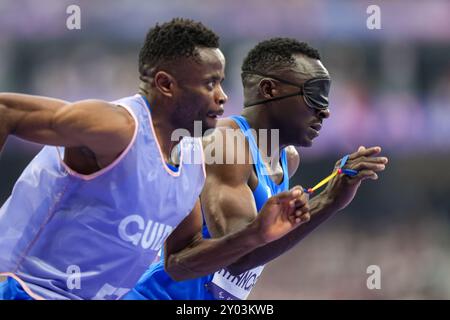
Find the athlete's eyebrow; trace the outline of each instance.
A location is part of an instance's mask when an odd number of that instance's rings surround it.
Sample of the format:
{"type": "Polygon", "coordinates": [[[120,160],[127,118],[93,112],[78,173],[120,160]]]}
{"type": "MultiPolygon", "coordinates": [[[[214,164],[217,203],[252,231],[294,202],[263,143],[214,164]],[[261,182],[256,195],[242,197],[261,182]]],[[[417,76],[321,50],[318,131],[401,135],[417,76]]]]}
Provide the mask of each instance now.
{"type": "Polygon", "coordinates": [[[225,77],[217,74],[213,74],[215,75],[209,75],[205,77],[205,80],[210,81],[212,80],[215,81],[222,83],[225,79],[225,77]]]}

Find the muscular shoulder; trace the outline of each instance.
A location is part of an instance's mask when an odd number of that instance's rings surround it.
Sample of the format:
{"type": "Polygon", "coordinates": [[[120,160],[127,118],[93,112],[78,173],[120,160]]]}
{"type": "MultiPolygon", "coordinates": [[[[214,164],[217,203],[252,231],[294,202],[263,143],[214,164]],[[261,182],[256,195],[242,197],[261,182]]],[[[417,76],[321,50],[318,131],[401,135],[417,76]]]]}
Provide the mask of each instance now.
{"type": "Polygon", "coordinates": [[[84,127],[94,131],[108,129],[110,130],[133,131],[135,125],[134,120],[130,113],[124,108],[108,102],[100,100],[84,100],[70,104],[68,104],[60,109],[56,116],[55,123],[60,124],[84,127]]]}
{"type": "Polygon", "coordinates": [[[203,143],[205,154],[207,175],[211,178],[218,179],[223,183],[234,185],[245,183],[246,184],[252,171],[252,162],[249,145],[245,137],[242,132],[233,120],[226,118],[220,120],[216,128],[212,134],[203,139],[203,143]]]}
{"type": "Polygon", "coordinates": [[[66,106],[61,109],[55,117],[54,125],[58,127],[60,131],[66,134],[76,135],[80,141],[79,146],[86,147],[94,153],[98,161],[105,165],[110,163],[128,146],[132,139],[137,124],[131,114],[125,108],[100,100],[83,100],[66,106]]]}
{"type": "Polygon", "coordinates": [[[299,166],[300,161],[300,157],[298,152],[294,146],[289,146],[285,148],[287,158],[288,168],[288,172],[290,179],[295,174],[299,166]]]}

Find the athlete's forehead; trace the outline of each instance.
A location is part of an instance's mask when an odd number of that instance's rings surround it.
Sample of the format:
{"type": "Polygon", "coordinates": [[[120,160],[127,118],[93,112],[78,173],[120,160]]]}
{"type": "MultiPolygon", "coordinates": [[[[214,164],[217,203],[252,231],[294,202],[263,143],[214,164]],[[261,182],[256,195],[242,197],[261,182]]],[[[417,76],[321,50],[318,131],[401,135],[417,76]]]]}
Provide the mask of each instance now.
{"type": "Polygon", "coordinates": [[[308,57],[302,54],[295,54],[294,57],[295,61],[294,65],[285,72],[288,77],[292,77],[291,79],[298,83],[299,81],[302,82],[313,78],[317,78],[330,77],[330,76],[328,71],[320,60],[308,57]]]}
{"type": "Polygon", "coordinates": [[[193,57],[185,58],[177,64],[178,73],[180,78],[185,79],[205,79],[210,78],[220,80],[224,78],[225,66],[225,58],[222,52],[217,48],[203,48],[201,47],[196,49],[196,55],[193,57]]]}
{"type": "Polygon", "coordinates": [[[225,69],[225,57],[219,48],[197,48],[197,55],[195,61],[204,72],[209,74],[213,73],[220,77],[224,75],[223,74],[225,69]]]}
{"type": "Polygon", "coordinates": [[[216,66],[217,67],[224,67],[225,65],[225,57],[219,48],[213,48],[197,47],[196,50],[197,55],[196,57],[199,63],[211,64],[216,66]]]}

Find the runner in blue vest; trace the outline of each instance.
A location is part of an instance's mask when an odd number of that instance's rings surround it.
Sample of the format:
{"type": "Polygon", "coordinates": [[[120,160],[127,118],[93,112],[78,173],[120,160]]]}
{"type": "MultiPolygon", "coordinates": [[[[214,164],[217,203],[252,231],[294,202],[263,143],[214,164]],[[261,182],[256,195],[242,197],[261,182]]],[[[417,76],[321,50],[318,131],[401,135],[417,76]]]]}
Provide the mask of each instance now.
{"type": "Polygon", "coordinates": [[[8,280],[0,285],[0,299],[119,299],[131,289],[153,260],[166,239],[166,271],[177,280],[206,275],[234,262],[245,254],[282,236],[300,225],[300,217],[307,212],[306,198],[300,187],[271,198],[260,212],[261,217],[243,229],[219,239],[204,239],[200,237],[202,216],[200,211],[199,196],[205,181],[205,171],[200,138],[190,138],[195,132],[195,120],[201,123],[203,131],[215,127],[227,98],[220,85],[224,77],[225,59],[218,47],[218,37],[200,23],[184,19],[176,19],[150,29],[140,55],[139,67],[141,82],[139,94],[114,101],[89,100],[72,103],[48,98],[14,94],[0,94],[0,150],[9,135],[47,145],[29,164],[16,183],[11,195],[0,210],[0,276],[7,276],[8,280]],[[180,162],[174,163],[170,156],[174,149],[179,150],[180,162]],[[174,140],[172,135],[178,130],[185,133],[174,140]]]}
{"type": "MultiPolygon", "coordinates": [[[[223,164],[207,164],[207,179],[201,197],[201,203],[204,217],[203,232],[204,237],[222,237],[242,229],[258,217],[258,212],[270,197],[288,189],[289,179],[299,167],[299,155],[294,147],[310,147],[314,138],[318,136],[324,120],[330,116],[328,105],[328,93],[330,86],[330,76],[320,60],[319,53],[308,45],[292,39],[274,38],[260,43],[250,51],[242,66],[245,106],[240,116],[234,116],[219,121],[218,127],[205,146],[205,153],[213,142],[223,141],[223,164]],[[279,129],[279,148],[275,150],[270,149],[271,141],[264,145],[264,139],[254,139],[262,134],[264,130],[279,129]],[[243,141],[242,145],[230,137],[229,132],[236,131],[243,141]],[[242,154],[252,162],[239,162],[238,157],[242,154]],[[230,153],[233,160],[232,164],[225,162],[230,153]]],[[[151,265],[132,291],[126,295],[126,299],[247,299],[266,263],[279,256],[294,246],[309,233],[333,214],[344,208],[351,202],[363,179],[377,179],[377,172],[384,170],[388,158],[375,156],[381,151],[381,147],[361,148],[350,156],[346,167],[360,171],[355,177],[338,176],[331,181],[325,190],[310,201],[310,212],[303,217],[307,222],[278,240],[259,248],[244,256],[229,266],[207,276],[176,282],[164,270],[165,259],[151,265]]]]}

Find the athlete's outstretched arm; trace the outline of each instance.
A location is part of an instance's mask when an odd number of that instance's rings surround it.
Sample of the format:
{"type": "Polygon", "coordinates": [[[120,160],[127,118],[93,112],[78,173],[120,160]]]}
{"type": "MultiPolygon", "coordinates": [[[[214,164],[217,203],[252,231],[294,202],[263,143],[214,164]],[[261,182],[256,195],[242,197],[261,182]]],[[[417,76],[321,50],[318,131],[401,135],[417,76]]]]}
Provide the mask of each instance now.
{"type": "MultiPolygon", "coordinates": [[[[330,217],[347,206],[353,199],[362,181],[368,179],[376,180],[378,177],[376,173],[384,170],[388,160],[386,157],[376,157],[381,151],[381,147],[374,147],[370,148],[360,147],[358,151],[350,155],[348,163],[346,167],[360,171],[358,175],[352,178],[341,175],[336,176],[327,186],[323,192],[309,201],[311,221],[300,226],[296,229],[279,239],[255,250],[240,259],[235,263],[229,266],[228,269],[232,274],[239,274],[247,270],[266,263],[276,258],[296,245],[304,238],[330,217]]],[[[336,169],[341,161],[340,160],[336,161],[336,169]]]]}
{"type": "Polygon", "coordinates": [[[31,110],[29,111],[40,109],[44,112],[44,110],[56,110],[69,103],[67,101],[46,97],[9,93],[0,93],[0,152],[6,142],[8,135],[13,133],[18,120],[20,109],[27,110],[31,110]]]}
{"type": "Polygon", "coordinates": [[[0,93],[0,149],[2,148],[8,136],[13,135],[26,140],[42,144],[70,147],[87,147],[97,155],[104,157],[116,155],[123,151],[131,140],[134,130],[134,122],[130,114],[124,109],[103,101],[95,100],[89,100],[71,103],[61,100],[43,97],[20,94],[6,93],[0,93]]]}

